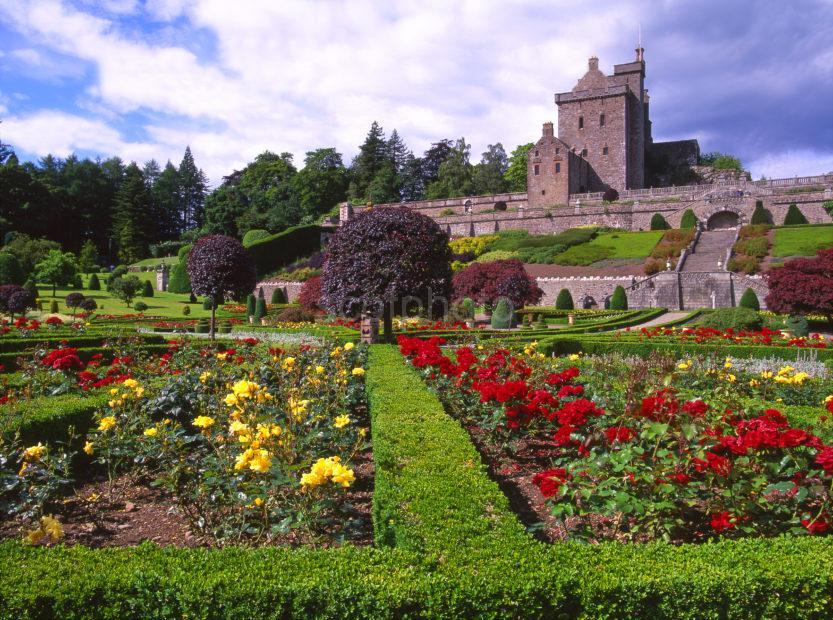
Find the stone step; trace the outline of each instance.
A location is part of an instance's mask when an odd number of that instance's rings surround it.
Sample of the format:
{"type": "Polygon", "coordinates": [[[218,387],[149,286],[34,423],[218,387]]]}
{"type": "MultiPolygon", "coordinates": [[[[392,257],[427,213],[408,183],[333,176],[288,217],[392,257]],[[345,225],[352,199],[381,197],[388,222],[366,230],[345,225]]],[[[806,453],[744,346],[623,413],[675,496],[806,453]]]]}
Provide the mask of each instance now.
{"type": "Polygon", "coordinates": [[[725,261],[726,253],[735,239],[735,230],[721,230],[719,231],[706,231],[702,232],[693,252],[687,256],[682,271],[687,272],[701,272],[717,270],[717,261],[725,261]]]}

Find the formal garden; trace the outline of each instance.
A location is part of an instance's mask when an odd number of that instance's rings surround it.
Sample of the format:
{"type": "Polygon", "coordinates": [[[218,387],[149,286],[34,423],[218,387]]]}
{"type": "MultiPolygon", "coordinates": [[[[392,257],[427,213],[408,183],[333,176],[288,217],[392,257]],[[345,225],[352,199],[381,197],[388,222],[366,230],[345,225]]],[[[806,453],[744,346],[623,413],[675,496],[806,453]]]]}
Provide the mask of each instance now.
{"type": "MultiPolygon", "coordinates": [[[[539,305],[542,293],[515,255],[490,261],[458,260],[473,242],[456,243],[432,220],[406,209],[373,208],[350,220],[331,238],[319,267],[309,262],[311,244],[287,250],[286,238],[263,237],[246,244],[224,235],[201,236],[169,265],[187,276],[188,292],[146,290],[156,271],[72,271],[70,257],[45,257],[28,283],[0,286],[0,481],[0,557],[0,609],[0,618],[91,617],[603,617],[826,617],[833,597],[833,342],[828,335],[833,304],[829,296],[833,250],[790,262],[767,276],[778,289],[762,313],[750,295],[738,309],[692,311],[668,320],[663,308],[629,309],[623,290],[605,309],[577,310],[567,292],[554,307],[539,305]],[[264,247],[282,247],[282,269],[314,271],[296,304],[257,292],[258,275],[276,269],[264,247]]],[[[626,244],[593,229],[583,242],[647,257],[666,235],[656,230],[626,244]]],[[[490,240],[532,252],[523,234],[490,240]]]]}

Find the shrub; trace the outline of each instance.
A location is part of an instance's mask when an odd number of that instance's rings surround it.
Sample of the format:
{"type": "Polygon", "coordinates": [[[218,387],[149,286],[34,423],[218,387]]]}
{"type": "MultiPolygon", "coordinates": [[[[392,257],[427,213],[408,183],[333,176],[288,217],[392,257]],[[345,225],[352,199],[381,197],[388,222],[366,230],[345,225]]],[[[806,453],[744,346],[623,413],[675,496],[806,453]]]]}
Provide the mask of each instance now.
{"type": "Polygon", "coordinates": [[[31,293],[33,297],[37,299],[40,295],[34,279],[30,278],[24,283],[23,287],[31,293]]]}
{"type": "Polygon", "coordinates": [[[113,295],[125,302],[129,309],[131,305],[132,301],[141,289],[142,284],[137,276],[130,275],[117,278],[112,282],[110,288],[113,295]]]}
{"type": "Polygon", "coordinates": [[[454,275],[453,282],[453,299],[470,298],[481,304],[492,304],[502,297],[506,297],[516,308],[520,308],[527,304],[533,304],[540,300],[543,293],[534,279],[526,273],[521,262],[514,259],[484,263],[473,263],[454,275]]]}
{"type": "Polygon", "coordinates": [[[647,260],[643,267],[643,270],[646,275],[652,275],[660,272],[666,269],[666,262],[659,258],[654,258],[647,260]]]}
{"type": "Polygon", "coordinates": [[[784,322],[786,330],[797,337],[807,337],[809,334],[808,322],[805,316],[798,314],[792,314],[784,322]]]}
{"type": "Polygon", "coordinates": [[[247,248],[256,242],[263,240],[270,236],[270,234],[267,230],[261,229],[251,229],[244,234],[242,238],[242,242],[243,246],[247,248]]]}
{"type": "Polygon", "coordinates": [[[610,257],[614,251],[611,247],[596,245],[577,245],[567,249],[566,251],[554,257],[553,261],[555,264],[569,266],[587,266],[610,257]]]}
{"type": "Polygon", "coordinates": [[[556,309],[574,309],[574,303],[573,299],[569,290],[563,287],[558,293],[555,305],[556,309]]]}
{"type": "Polygon", "coordinates": [[[66,296],[65,301],[66,306],[74,311],[77,309],[80,304],[85,298],[82,293],[71,293],[66,296]]]}
{"type": "Polygon", "coordinates": [[[826,316],[829,324],[833,325],[833,260],[833,249],[819,250],[815,258],[799,258],[788,261],[780,267],[770,269],[763,275],[769,287],[769,292],[766,298],[766,304],[769,310],[787,314],[821,314],[826,316]]]}
{"type": "Polygon", "coordinates": [[[88,297],[81,301],[79,307],[86,312],[91,312],[97,309],[98,305],[95,299],[88,297]]]}
{"type": "Polygon", "coordinates": [[[617,190],[609,186],[604,192],[602,197],[603,201],[608,202],[616,202],[619,198],[619,194],[617,190]]]}
{"type": "Polygon", "coordinates": [[[35,300],[30,291],[19,285],[13,284],[0,285],[0,311],[11,314],[12,318],[18,313],[24,314],[27,309],[35,307],[35,300]]]}
{"type": "Polygon", "coordinates": [[[698,220],[693,210],[689,208],[685,210],[682,216],[680,226],[681,229],[692,229],[696,228],[698,220]]]}
{"type": "Polygon", "coordinates": [[[610,310],[627,310],[628,306],[626,292],[622,286],[617,286],[611,296],[609,306],[610,310]]]}
{"type": "Polygon", "coordinates": [[[315,318],[312,314],[306,311],[299,306],[291,306],[284,309],[281,313],[276,316],[276,322],[287,323],[314,322],[315,318]]]}
{"type": "Polygon", "coordinates": [[[53,299],[50,303],[50,312],[51,314],[55,314],[59,313],[59,306],[57,300],[53,299]]]}
{"type": "Polygon", "coordinates": [[[650,221],[650,230],[667,230],[671,228],[668,223],[662,214],[658,213],[654,213],[650,221]]]}
{"type": "Polygon", "coordinates": [[[254,316],[256,304],[256,296],[251,292],[246,299],[246,312],[247,316],[254,316]]]}
{"type": "Polygon", "coordinates": [[[700,322],[702,326],[720,330],[732,329],[737,331],[740,330],[753,330],[760,329],[763,323],[762,319],[758,312],[744,307],[726,308],[718,309],[706,315],[700,322]]]}
{"type": "Polygon", "coordinates": [[[772,225],[773,223],[771,212],[763,207],[763,201],[758,200],[750,220],[750,224],[755,225],[772,225]]]}
{"type": "Polygon", "coordinates": [[[169,278],[168,289],[169,292],[182,294],[191,292],[191,285],[188,273],[187,263],[188,259],[188,255],[193,245],[188,244],[181,247],[178,253],[178,262],[172,267],[169,278]]]}
{"type": "Polygon", "coordinates": [[[182,314],[185,316],[189,316],[191,312],[191,309],[189,305],[185,304],[182,308],[182,314]]]}
{"type": "Polygon", "coordinates": [[[463,237],[449,241],[449,245],[453,253],[459,255],[471,253],[475,257],[479,256],[485,252],[489,246],[500,238],[498,235],[485,235],[474,237],[463,237]]]}
{"type": "Polygon", "coordinates": [[[137,301],[134,305],[134,309],[138,312],[141,313],[147,310],[148,306],[145,302],[141,301],[137,301]]]}
{"type": "Polygon", "coordinates": [[[262,275],[275,272],[299,258],[312,254],[320,249],[321,227],[314,225],[307,225],[289,228],[277,234],[266,237],[252,243],[247,249],[255,265],[257,273],[262,275]]]}
{"type": "Polygon", "coordinates": [[[279,287],[275,287],[272,292],[270,302],[272,304],[282,304],[287,303],[286,297],[283,290],[279,287]]]}
{"type": "Polygon", "coordinates": [[[736,253],[757,258],[763,258],[769,253],[769,242],[767,236],[755,236],[740,239],[735,243],[734,250],[736,253]]]}
{"type": "Polygon", "coordinates": [[[301,306],[306,310],[312,312],[321,310],[321,277],[317,276],[306,281],[300,291],[298,300],[301,306]]]}
{"type": "Polygon", "coordinates": [[[729,258],[727,268],[729,271],[749,274],[753,274],[757,273],[760,267],[760,260],[754,257],[741,255],[735,255],[729,258]]]}
{"type": "Polygon", "coordinates": [[[795,203],[790,204],[784,220],[784,225],[796,225],[807,224],[808,221],[802,212],[795,203]]]}
{"type": "Polygon", "coordinates": [[[760,309],[760,304],[754,289],[747,287],[743,294],[738,305],[739,307],[748,309],[758,312],[760,309]]]}
{"type": "Polygon", "coordinates": [[[833,218],[833,200],[828,200],[823,203],[823,207],[830,217],[833,218]]]}
{"type": "Polygon", "coordinates": [[[485,263],[516,258],[515,252],[504,250],[493,250],[483,254],[476,259],[476,262],[485,263]]]}
{"type": "Polygon", "coordinates": [[[154,297],[154,289],[152,284],[149,280],[145,280],[143,284],[142,293],[142,297],[150,298],[154,297]]]}
{"type": "Polygon", "coordinates": [[[93,273],[90,277],[87,289],[97,291],[101,289],[100,281],[97,273],[93,273]]]}
{"type": "Polygon", "coordinates": [[[256,303],[255,309],[254,316],[255,321],[260,321],[267,313],[267,309],[266,304],[264,298],[258,297],[256,303]]]}
{"type": "Polygon", "coordinates": [[[441,211],[440,214],[441,217],[454,216],[455,214],[454,210],[450,208],[446,208],[441,211]]]}
{"type": "Polygon", "coordinates": [[[24,275],[18,258],[14,254],[4,251],[0,253],[0,284],[12,284],[21,285],[24,281],[24,275]]]}
{"type": "Polygon", "coordinates": [[[508,300],[501,298],[497,303],[492,314],[491,321],[491,326],[496,329],[509,329],[512,325],[512,309],[508,300]]]}
{"type": "Polygon", "coordinates": [[[124,276],[128,274],[129,270],[127,266],[123,265],[117,265],[108,275],[106,281],[106,289],[111,292],[112,288],[112,284],[116,279],[124,276]]]}
{"type": "Polygon", "coordinates": [[[208,297],[206,297],[203,301],[202,306],[204,310],[208,310],[209,311],[215,308],[216,306],[212,298],[208,297]]]}

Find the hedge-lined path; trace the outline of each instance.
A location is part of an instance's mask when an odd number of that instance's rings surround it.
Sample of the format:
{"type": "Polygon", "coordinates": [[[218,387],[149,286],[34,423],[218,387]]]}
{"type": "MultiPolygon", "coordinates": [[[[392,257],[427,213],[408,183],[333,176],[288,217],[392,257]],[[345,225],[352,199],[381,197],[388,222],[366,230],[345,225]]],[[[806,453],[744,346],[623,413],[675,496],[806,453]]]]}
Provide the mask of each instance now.
{"type": "MultiPolygon", "coordinates": [[[[635,327],[641,328],[646,327],[651,327],[658,326],[677,321],[682,319],[689,315],[691,311],[681,311],[679,312],[667,312],[644,323],[639,324],[635,327]]],[[[623,328],[616,331],[625,331],[623,328]]]]}

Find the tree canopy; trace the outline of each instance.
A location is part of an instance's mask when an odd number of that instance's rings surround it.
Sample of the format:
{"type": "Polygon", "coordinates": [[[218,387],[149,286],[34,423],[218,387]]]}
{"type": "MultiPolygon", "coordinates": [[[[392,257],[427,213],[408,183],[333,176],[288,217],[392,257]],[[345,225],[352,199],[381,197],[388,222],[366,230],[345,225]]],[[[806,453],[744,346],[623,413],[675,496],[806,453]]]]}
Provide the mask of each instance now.
{"type": "Polygon", "coordinates": [[[816,313],[826,316],[828,321],[833,325],[833,249],[818,250],[817,256],[810,258],[797,258],[788,261],[782,266],[769,269],[764,274],[769,290],[765,300],[768,309],[775,312],[790,314],[807,314],[816,313]]]}

